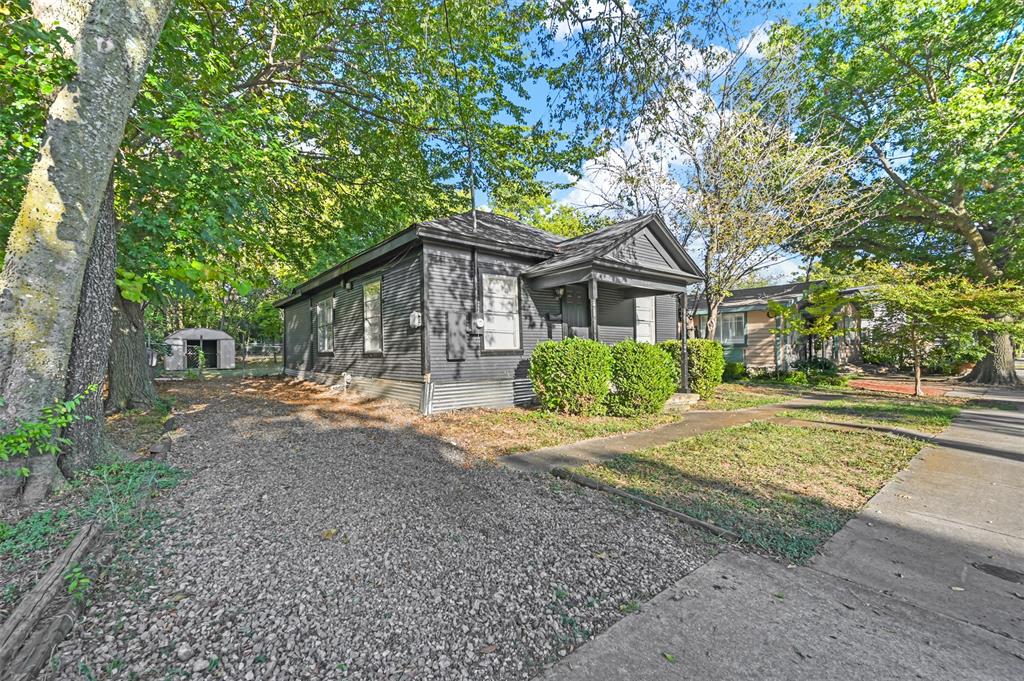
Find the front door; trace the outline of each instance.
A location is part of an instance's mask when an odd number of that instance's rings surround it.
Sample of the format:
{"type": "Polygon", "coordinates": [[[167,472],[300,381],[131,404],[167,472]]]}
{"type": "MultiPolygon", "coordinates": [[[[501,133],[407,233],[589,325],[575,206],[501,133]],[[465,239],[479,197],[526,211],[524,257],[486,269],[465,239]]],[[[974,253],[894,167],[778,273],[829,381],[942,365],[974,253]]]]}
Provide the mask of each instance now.
{"type": "Polygon", "coordinates": [[[568,285],[562,300],[562,315],[564,327],[563,332],[565,337],[573,337],[590,338],[590,322],[589,303],[586,286],[582,285],[568,285]]]}

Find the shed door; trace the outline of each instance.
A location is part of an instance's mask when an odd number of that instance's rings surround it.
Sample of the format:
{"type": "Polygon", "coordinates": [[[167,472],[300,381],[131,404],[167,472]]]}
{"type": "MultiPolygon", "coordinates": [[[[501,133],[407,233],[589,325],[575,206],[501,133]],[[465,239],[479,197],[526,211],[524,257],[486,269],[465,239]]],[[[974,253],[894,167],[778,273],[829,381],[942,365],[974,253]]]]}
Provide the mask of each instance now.
{"type": "Polygon", "coordinates": [[[582,285],[571,285],[566,287],[566,291],[562,300],[562,311],[565,337],[574,337],[589,338],[590,330],[590,321],[589,302],[586,287],[582,285]]]}

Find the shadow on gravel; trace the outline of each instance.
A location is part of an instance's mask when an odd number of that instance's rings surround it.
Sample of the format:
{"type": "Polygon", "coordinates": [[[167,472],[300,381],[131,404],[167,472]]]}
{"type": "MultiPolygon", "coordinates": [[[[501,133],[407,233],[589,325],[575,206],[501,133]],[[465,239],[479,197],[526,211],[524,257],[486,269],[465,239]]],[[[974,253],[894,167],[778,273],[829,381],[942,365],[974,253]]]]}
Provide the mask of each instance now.
{"type": "Polygon", "coordinates": [[[191,475],[156,506],[168,521],[147,545],[136,547],[96,600],[40,679],[103,677],[112,666],[142,678],[196,675],[213,668],[228,678],[286,679],[399,678],[529,679],[713,556],[717,545],[707,536],[661,515],[547,477],[516,474],[485,464],[468,466],[458,447],[414,429],[415,412],[389,403],[266,379],[238,381],[222,380],[192,398],[209,406],[182,421],[183,434],[168,459],[191,475]]]}

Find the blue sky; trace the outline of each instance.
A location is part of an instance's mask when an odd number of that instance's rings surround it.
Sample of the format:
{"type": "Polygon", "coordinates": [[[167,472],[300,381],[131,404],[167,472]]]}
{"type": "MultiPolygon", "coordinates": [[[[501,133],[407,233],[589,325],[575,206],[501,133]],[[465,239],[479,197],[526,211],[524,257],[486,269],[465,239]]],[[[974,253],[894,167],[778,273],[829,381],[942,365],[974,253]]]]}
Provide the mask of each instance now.
{"type": "MultiPolygon", "coordinates": [[[[812,3],[808,0],[797,0],[786,2],[770,12],[746,18],[738,27],[741,32],[751,34],[780,19],[799,20],[799,12],[812,3]]],[[[526,106],[530,113],[527,118],[528,124],[540,121],[546,125],[551,123],[546,100],[549,92],[545,84],[536,82],[526,85],[529,96],[526,106]]],[[[582,202],[582,187],[593,181],[584,174],[580,189],[574,192],[573,188],[557,190],[552,195],[555,200],[579,206],[582,202]]],[[[793,260],[779,264],[769,270],[772,274],[788,278],[796,272],[798,263],[793,260]]],[[[575,178],[560,173],[546,172],[539,175],[542,180],[560,183],[572,183],[575,178]]],[[[487,197],[481,193],[478,197],[478,205],[486,205],[487,197]]]]}

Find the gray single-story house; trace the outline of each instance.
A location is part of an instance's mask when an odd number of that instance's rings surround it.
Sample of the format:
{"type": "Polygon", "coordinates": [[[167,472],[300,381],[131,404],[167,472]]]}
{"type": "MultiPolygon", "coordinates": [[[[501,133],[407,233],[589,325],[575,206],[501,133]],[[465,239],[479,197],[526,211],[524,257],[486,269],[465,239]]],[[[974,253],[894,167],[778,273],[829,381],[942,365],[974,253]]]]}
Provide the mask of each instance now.
{"type": "Polygon", "coordinates": [[[532,402],[534,396],[527,373],[531,351],[541,341],[572,336],[587,337],[611,344],[626,339],[654,342],[680,337],[678,294],[702,276],[699,269],[657,215],[620,222],[584,236],[567,239],[489,212],[477,211],[416,224],[296,287],[290,295],[274,304],[284,311],[284,374],[349,387],[369,395],[389,397],[414,406],[427,413],[467,407],[499,407],[532,402]]]}
{"type": "MultiPolygon", "coordinates": [[[[751,368],[788,370],[793,362],[808,358],[813,353],[807,339],[798,337],[795,333],[780,334],[780,320],[769,313],[769,302],[800,308],[806,307],[808,293],[815,286],[825,282],[815,281],[784,284],[736,290],[720,305],[714,339],[722,343],[727,361],[740,362],[751,368]]],[[[818,350],[820,355],[840,364],[859,360],[860,319],[852,305],[844,309],[842,332],[833,338],[827,346],[818,350]]],[[[703,338],[708,313],[706,301],[701,295],[693,301],[692,311],[695,319],[689,323],[694,336],[703,338]]]]}
{"type": "Polygon", "coordinates": [[[164,369],[170,371],[200,368],[233,369],[235,365],[235,340],[228,334],[219,330],[204,328],[186,328],[171,334],[164,339],[169,349],[164,359],[164,369]],[[204,365],[199,367],[201,359],[204,365]]]}

